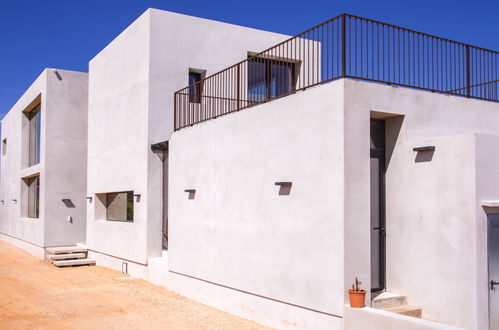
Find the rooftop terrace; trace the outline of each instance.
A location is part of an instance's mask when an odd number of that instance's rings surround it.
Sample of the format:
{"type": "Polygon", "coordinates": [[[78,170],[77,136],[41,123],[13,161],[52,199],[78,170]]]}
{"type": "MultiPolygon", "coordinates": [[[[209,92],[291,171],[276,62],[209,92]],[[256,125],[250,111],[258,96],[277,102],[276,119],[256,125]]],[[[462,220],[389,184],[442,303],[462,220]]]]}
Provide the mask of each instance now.
{"type": "Polygon", "coordinates": [[[342,14],[257,54],[249,54],[248,58],[176,92],[174,96],[174,124],[175,130],[282,97],[307,88],[342,78],[351,78],[483,100],[499,101],[498,92],[499,52],[490,50],[380,22],[348,14],[342,14]]]}

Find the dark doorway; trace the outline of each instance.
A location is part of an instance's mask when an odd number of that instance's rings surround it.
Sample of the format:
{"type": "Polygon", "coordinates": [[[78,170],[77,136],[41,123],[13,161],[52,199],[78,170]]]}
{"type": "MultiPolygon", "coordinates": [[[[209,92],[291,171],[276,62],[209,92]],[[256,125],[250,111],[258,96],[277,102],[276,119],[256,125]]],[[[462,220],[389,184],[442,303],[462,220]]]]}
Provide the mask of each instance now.
{"type": "Polygon", "coordinates": [[[385,132],[385,120],[371,119],[370,126],[370,136],[371,140],[370,151],[370,174],[371,228],[371,284],[372,292],[380,291],[385,289],[385,239],[386,235],[385,228],[385,132]]]}

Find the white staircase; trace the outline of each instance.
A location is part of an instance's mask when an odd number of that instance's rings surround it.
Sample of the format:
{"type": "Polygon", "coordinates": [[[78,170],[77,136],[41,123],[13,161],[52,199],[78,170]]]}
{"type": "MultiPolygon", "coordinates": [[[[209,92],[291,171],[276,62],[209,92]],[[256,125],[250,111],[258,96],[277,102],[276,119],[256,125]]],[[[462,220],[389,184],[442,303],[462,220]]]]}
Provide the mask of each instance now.
{"type": "Polygon", "coordinates": [[[65,246],[61,247],[56,247],[46,248],[47,255],[46,259],[52,260],[54,265],[58,267],[77,266],[86,265],[90,266],[95,265],[95,260],[89,259],[87,258],[88,250],[87,248],[76,246],[65,246]]]}
{"type": "Polygon", "coordinates": [[[381,309],[386,311],[414,317],[421,318],[422,314],[422,309],[414,306],[408,305],[406,296],[396,294],[387,292],[383,292],[377,296],[372,300],[372,308],[381,309]]]}

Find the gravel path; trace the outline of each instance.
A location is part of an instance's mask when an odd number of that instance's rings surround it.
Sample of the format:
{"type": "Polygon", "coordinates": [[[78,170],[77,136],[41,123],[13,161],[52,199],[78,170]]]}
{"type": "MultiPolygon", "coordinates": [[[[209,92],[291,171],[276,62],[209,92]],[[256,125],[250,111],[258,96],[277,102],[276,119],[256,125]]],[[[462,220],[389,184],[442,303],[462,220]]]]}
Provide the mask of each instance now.
{"type": "Polygon", "coordinates": [[[0,329],[181,329],[265,329],[257,324],[198,303],[145,281],[128,277],[116,271],[101,267],[82,267],[58,268],[0,240],[0,329]]]}

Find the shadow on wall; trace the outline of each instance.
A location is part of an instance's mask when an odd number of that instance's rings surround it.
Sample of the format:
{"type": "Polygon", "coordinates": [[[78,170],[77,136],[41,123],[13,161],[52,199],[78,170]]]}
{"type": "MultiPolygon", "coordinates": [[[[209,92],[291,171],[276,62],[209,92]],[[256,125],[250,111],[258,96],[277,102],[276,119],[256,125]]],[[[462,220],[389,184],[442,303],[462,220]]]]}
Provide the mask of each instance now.
{"type": "Polygon", "coordinates": [[[415,160],[416,163],[428,162],[432,161],[433,156],[435,151],[433,150],[428,150],[424,151],[419,151],[416,153],[415,160]]]}

